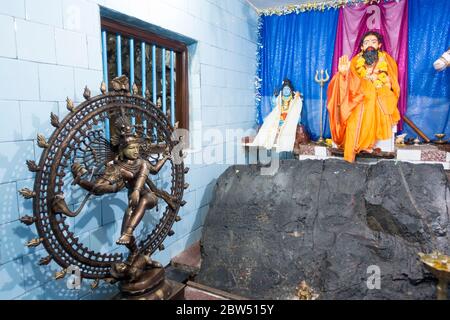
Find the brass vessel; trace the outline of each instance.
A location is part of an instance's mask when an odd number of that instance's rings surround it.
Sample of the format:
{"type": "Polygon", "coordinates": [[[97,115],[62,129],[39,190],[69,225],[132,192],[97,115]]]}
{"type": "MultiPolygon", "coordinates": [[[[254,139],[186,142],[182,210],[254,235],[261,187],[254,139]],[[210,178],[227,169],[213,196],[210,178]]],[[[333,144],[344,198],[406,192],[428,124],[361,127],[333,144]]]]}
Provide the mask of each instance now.
{"type": "Polygon", "coordinates": [[[430,271],[438,280],[437,291],[437,300],[446,300],[448,297],[447,293],[448,289],[448,283],[450,280],[450,256],[445,255],[438,252],[433,252],[430,254],[419,253],[420,261],[425,264],[426,269],[430,271]]]}
{"type": "Polygon", "coordinates": [[[443,138],[444,138],[446,134],[442,133],[438,133],[440,134],[435,134],[435,138],[436,136],[437,140],[432,141],[437,144],[445,144],[449,141],[447,140],[443,140],[443,138]]]}

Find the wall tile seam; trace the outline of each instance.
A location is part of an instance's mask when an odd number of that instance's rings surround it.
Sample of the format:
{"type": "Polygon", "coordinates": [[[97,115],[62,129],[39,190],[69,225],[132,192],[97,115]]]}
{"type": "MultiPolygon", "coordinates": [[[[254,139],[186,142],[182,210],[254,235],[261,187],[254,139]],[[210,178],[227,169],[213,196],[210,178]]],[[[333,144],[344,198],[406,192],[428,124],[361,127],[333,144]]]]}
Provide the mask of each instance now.
{"type": "Polygon", "coordinates": [[[20,62],[24,62],[31,63],[39,65],[55,66],[68,67],[76,69],[79,69],[87,71],[97,71],[101,72],[103,70],[101,69],[95,69],[87,67],[87,68],[83,66],[76,66],[72,64],[64,64],[56,63],[44,62],[33,60],[18,58],[13,58],[5,56],[0,56],[0,58],[6,60],[10,60],[20,62]]]}
{"type": "MultiPolygon", "coordinates": [[[[45,24],[40,22],[24,19],[18,17],[14,17],[14,24],[15,30],[14,30],[16,42],[16,48],[17,46],[17,21],[20,20],[33,24],[38,24],[43,26],[50,27],[53,34],[53,41],[55,52],[54,51],[55,57],[55,61],[56,59],[56,29],[59,28],[53,25],[47,24],[45,24]]],[[[40,63],[40,61],[25,59],[20,59],[18,58],[19,54],[17,49],[17,60],[21,60],[25,61],[36,62],[40,63]]]]}
{"type": "MultiPolygon", "coordinates": [[[[32,19],[28,17],[26,3],[25,5],[25,17],[21,17],[11,16],[12,17],[23,20],[29,22],[43,25],[53,27],[56,31],[56,29],[60,29],[66,31],[78,33],[83,34],[87,36],[93,36],[94,38],[94,34],[89,33],[85,31],[82,31],[65,27],[65,21],[64,8],[62,4],[61,7],[61,22],[62,22],[61,26],[44,22],[32,19]]],[[[96,4],[100,8],[100,4],[95,1],[88,1],[94,4],[96,4]]],[[[98,38],[100,39],[101,37],[100,32],[98,38]]],[[[4,15],[5,14],[0,14],[0,15],[4,15]]],[[[26,2],[25,0],[24,3],[26,2]]],[[[8,16],[10,15],[5,15],[8,16]]]]}
{"type": "MultiPolygon", "coordinates": [[[[176,238],[170,242],[169,247],[168,245],[167,249],[171,247],[173,245],[177,243],[177,242],[182,240],[188,236],[196,232],[201,228],[203,227],[203,223],[202,225],[197,226],[197,228],[190,230],[183,234],[179,233],[179,238],[176,238]]],[[[171,257],[171,258],[172,259],[174,256],[171,257]]],[[[168,239],[167,237],[165,240],[168,239]]],[[[175,233],[174,237],[176,235],[175,233]]]]}
{"type": "MultiPolygon", "coordinates": [[[[23,6],[24,12],[23,10],[25,17],[26,15],[26,9],[25,0],[23,2],[23,6]]],[[[13,15],[9,15],[7,16],[22,18],[22,17],[17,16],[13,15]]]]}
{"type": "MultiPolygon", "coordinates": [[[[207,38],[208,39],[201,40],[197,40],[197,43],[203,42],[209,44],[209,45],[217,47],[216,43],[214,42],[210,42],[215,40],[211,39],[207,38]]],[[[258,42],[249,41],[251,40],[243,39],[245,40],[251,44],[251,45],[255,45],[256,47],[257,43],[258,42]]],[[[230,32],[230,34],[232,34],[236,36],[237,36],[237,35],[230,32]]]]}
{"type": "MultiPolygon", "coordinates": [[[[191,16],[195,19],[202,21],[219,28],[223,30],[231,33],[246,40],[252,41],[251,40],[241,36],[240,34],[232,32],[232,30],[223,28],[218,24],[213,24],[215,23],[210,22],[210,20],[205,20],[202,16],[198,15],[195,15],[191,12],[182,8],[172,4],[172,3],[165,4],[186,14],[191,16]]],[[[237,19],[242,20],[240,22],[249,24],[252,20],[243,18],[243,17],[238,16],[224,8],[221,7],[214,3],[210,1],[206,0],[208,2],[213,6],[217,8],[218,11],[223,11],[227,13],[231,16],[237,19]]],[[[241,1],[242,4],[249,7],[253,10],[255,9],[247,3],[245,3],[241,1]]],[[[255,24],[251,24],[256,30],[257,26],[257,21],[255,21],[255,24]]],[[[256,41],[255,44],[257,43],[256,41]]]]}
{"type": "MultiPolygon", "coordinates": [[[[243,70],[241,69],[232,69],[225,67],[218,67],[218,65],[205,63],[206,62],[200,62],[200,65],[208,66],[209,67],[213,67],[222,71],[231,71],[241,73],[246,76],[253,76],[254,78],[254,73],[250,72],[241,71],[243,70]]],[[[256,68],[256,61],[255,63],[255,70],[256,68]]]]}
{"type": "MultiPolygon", "coordinates": [[[[0,141],[0,143],[12,143],[29,142],[33,142],[36,140],[34,139],[22,139],[20,140],[10,140],[0,141]]],[[[12,101],[17,102],[17,100],[1,100],[4,101],[12,101]]],[[[5,182],[1,182],[2,185],[5,182]]],[[[27,179],[23,179],[21,180],[25,180],[27,179]]],[[[39,102],[38,100],[37,102],[39,102]]]]}
{"type": "MultiPolygon", "coordinates": [[[[167,250],[178,243],[179,242],[181,242],[186,238],[193,233],[197,232],[198,230],[202,228],[202,226],[199,226],[199,227],[194,230],[193,230],[182,237],[181,237],[172,243],[166,248],[164,249],[167,250]]],[[[184,248],[187,249],[187,248],[188,247],[184,248]]],[[[173,258],[172,256],[171,258],[173,258]]]]}
{"type": "Polygon", "coordinates": [[[11,297],[10,300],[15,299],[23,295],[27,292],[25,289],[25,284],[24,269],[23,256],[21,256],[9,261],[5,262],[7,263],[0,264],[0,267],[10,263],[15,263],[19,264],[22,270],[21,274],[22,274],[22,282],[21,286],[24,290],[25,291],[16,296],[11,297]],[[20,263],[19,261],[20,259],[20,263]]]}
{"type": "MultiPolygon", "coordinates": [[[[240,22],[246,23],[248,24],[251,19],[246,19],[245,17],[237,15],[232,12],[231,12],[225,8],[219,6],[215,3],[207,0],[205,1],[209,2],[212,6],[217,8],[217,11],[222,11],[237,19],[241,20],[240,22]]],[[[250,7],[255,12],[257,18],[257,13],[252,6],[247,3],[240,2],[246,6],[250,7]]],[[[188,13],[188,12],[178,7],[176,7],[170,4],[168,4],[168,5],[178,9],[179,10],[188,13]]],[[[203,21],[208,22],[211,20],[205,20],[200,16],[194,16],[203,21]]],[[[257,27],[257,21],[255,25],[251,25],[257,27]]]]}
{"type": "MultiPolygon", "coordinates": [[[[247,59],[253,60],[255,59],[255,55],[252,56],[243,54],[238,51],[228,50],[223,48],[217,47],[215,47],[212,45],[209,46],[214,47],[214,50],[219,50],[222,52],[233,54],[235,54],[239,56],[243,57],[247,59]]],[[[200,63],[206,64],[208,64],[204,62],[200,56],[200,63]]],[[[255,50],[256,52],[256,48],[255,46],[255,50]]],[[[253,48],[252,49],[253,51],[253,48]]],[[[256,65],[256,62],[255,63],[256,65]]]]}
{"type": "MultiPolygon", "coordinates": [[[[40,21],[33,19],[27,17],[27,13],[25,13],[25,17],[21,17],[9,16],[15,18],[15,19],[19,19],[28,22],[38,24],[49,27],[56,28],[63,28],[57,25],[40,21]]],[[[0,15],[4,15],[5,14],[0,14],[0,15]]],[[[10,15],[6,15],[4,16],[8,16],[10,15]]]]}
{"type": "MultiPolygon", "coordinates": [[[[257,44],[257,41],[253,41],[252,39],[244,37],[241,34],[233,32],[233,30],[224,28],[217,24],[210,22],[210,20],[206,20],[200,16],[194,15],[190,12],[185,10],[183,10],[170,4],[166,4],[184,13],[193,17],[194,19],[199,20],[228,33],[232,34],[242,39],[252,43],[257,44]]],[[[241,22],[249,24],[247,23],[252,20],[247,20],[240,17],[236,16],[231,13],[229,14],[233,16],[233,17],[237,19],[242,20],[241,22]]],[[[141,20],[151,24],[153,23],[149,20],[139,19],[141,20]]],[[[255,31],[257,28],[257,21],[256,24],[251,26],[255,27],[255,31]]],[[[173,29],[167,28],[169,30],[175,32],[173,29]]],[[[229,13],[230,12],[225,10],[225,11],[229,13]]]]}
{"type": "MultiPolygon", "coordinates": [[[[40,24],[45,26],[49,26],[56,30],[57,28],[65,31],[75,32],[89,36],[93,36],[95,35],[84,32],[80,32],[77,30],[69,29],[64,26],[64,9],[61,5],[62,27],[56,25],[34,20],[27,17],[27,10],[26,5],[24,0],[25,17],[14,16],[12,15],[0,14],[5,16],[12,17],[15,19],[19,19],[28,22],[40,24]]],[[[212,23],[208,20],[203,19],[201,16],[195,15],[188,11],[176,6],[172,4],[166,4],[191,16],[195,19],[200,20],[216,27],[222,30],[230,33],[240,38],[255,44],[258,43],[251,39],[244,37],[238,33],[234,33],[233,30],[223,28],[216,24],[212,23]]],[[[252,20],[241,17],[236,15],[229,11],[216,5],[215,3],[208,1],[208,2],[220,11],[224,11],[235,18],[241,20],[240,22],[250,24],[254,27],[258,26],[251,24],[252,20]]],[[[99,7],[102,5],[95,1],[88,1],[99,6],[99,7]]],[[[248,3],[242,3],[247,6],[253,9],[248,3]]],[[[100,38],[100,32],[99,34],[99,40],[100,38]]]]}
{"type": "Polygon", "coordinates": [[[13,17],[14,32],[15,46],[16,59],[18,59],[18,50],[17,33],[17,26],[16,17],[13,17]]]}

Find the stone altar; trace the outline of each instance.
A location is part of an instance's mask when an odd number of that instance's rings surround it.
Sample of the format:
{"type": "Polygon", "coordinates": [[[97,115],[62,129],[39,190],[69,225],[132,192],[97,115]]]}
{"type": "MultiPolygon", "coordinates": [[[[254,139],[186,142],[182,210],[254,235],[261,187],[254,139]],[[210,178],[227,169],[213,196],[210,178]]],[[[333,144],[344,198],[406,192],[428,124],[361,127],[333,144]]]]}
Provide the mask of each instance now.
{"type": "Polygon", "coordinates": [[[346,163],[340,160],[329,159],[325,160],[291,160],[281,161],[279,171],[273,176],[260,175],[260,167],[256,165],[232,166],[225,171],[217,182],[210,210],[205,222],[202,243],[202,266],[196,281],[209,286],[246,297],[261,299],[294,299],[297,285],[304,279],[319,295],[319,299],[435,299],[437,281],[421,264],[417,253],[438,250],[446,254],[450,251],[449,222],[450,194],[449,182],[442,165],[414,164],[403,162],[381,161],[374,165],[346,163]],[[372,264],[380,267],[380,289],[369,289],[367,285],[368,269],[372,264]]]}

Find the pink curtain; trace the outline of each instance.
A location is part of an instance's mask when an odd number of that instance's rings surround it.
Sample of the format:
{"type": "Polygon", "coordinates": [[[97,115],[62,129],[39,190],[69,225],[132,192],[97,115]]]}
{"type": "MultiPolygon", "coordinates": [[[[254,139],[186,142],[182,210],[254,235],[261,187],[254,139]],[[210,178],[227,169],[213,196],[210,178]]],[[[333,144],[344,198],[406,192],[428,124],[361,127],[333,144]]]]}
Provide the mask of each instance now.
{"type": "MultiPolygon", "coordinates": [[[[401,89],[401,93],[398,106],[401,116],[406,113],[407,101],[407,65],[408,61],[407,56],[408,22],[408,5],[407,0],[399,0],[399,2],[390,2],[368,5],[349,6],[341,8],[339,13],[337,33],[332,67],[333,75],[337,70],[339,57],[345,54],[352,57],[360,51],[359,45],[361,38],[367,31],[372,30],[381,33],[384,39],[384,50],[388,52],[396,61],[398,65],[399,77],[399,82],[401,89]]],[[[402,130],[402,120],[399,124],[398,130],[402,130]]]]}

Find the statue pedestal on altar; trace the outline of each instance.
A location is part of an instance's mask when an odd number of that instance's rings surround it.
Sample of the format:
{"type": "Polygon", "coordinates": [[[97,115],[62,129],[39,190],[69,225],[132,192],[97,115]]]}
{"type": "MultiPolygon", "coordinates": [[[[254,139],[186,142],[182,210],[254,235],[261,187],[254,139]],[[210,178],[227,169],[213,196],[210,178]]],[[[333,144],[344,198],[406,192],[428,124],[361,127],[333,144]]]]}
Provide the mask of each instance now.
{"type": "Polygon", "coordinates": [[[395,150],[395,136],[397,132],[397,126],[393,126],[392,129],[392,135],[390,139],[382,140],[377,141],[375,148],[377,148],[381,149],[382,152],[394,152],[395,150]]]}
{"type": "MultiPolygon", "coordinates": [[[[378,148],[383,152],[387,152],[392,153],[390,152],[395,152],[395,138],[397,131],[397,126],[393,126],[392,129],[392,134],[391,138],[384,140],[378,140],[374,147],[374,148],[378,148]]],[[[338,148],[338,146],[333,142],[332,144],[333,148],[338,148]]]]}

